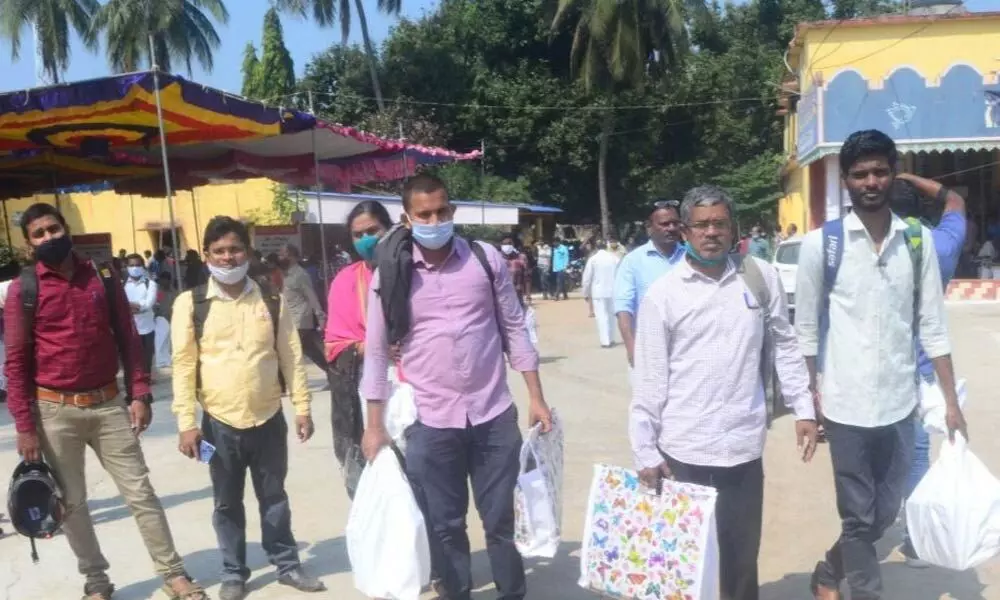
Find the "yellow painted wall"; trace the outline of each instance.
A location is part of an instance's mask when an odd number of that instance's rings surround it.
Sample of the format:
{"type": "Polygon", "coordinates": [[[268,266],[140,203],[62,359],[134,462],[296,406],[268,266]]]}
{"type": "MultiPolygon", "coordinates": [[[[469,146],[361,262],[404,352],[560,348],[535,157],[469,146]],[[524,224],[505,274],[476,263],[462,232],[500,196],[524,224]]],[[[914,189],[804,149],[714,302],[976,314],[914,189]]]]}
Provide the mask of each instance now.
{"type": "Polygon", "coordinates": [[[846,69],[854,69],[868,82],[879,83],[898,67],[910,66],[923,75],[930,85],[936,85],[943,74],[954,64],[967,64],[994,81],[1000,66],[1000,16],[967,20],[929,20],[899,24],[885,23],[874,25],[838,28],[834,22],[827,27],[807,30],[804,37],[805,46],[798,65],[802,92],[810,89],[813,84],[812,74],[821,73],[823,82],[829,82],[839,72],[846,69]]]}
{"type": "MultiPolygon", "coordinates": [[[[135,195],[120,195],[113,192],[61,194],[57,200],[50,194],[6,201],[5,206],[12,246],[19,247],[26,245],[15,214],[36,202],[44,202],[58,206],[66,218],[72,233],[111,233],[114,254],[120,249],[141,253],[145,250],[154,250],[155,236],[144,229],[151,225],[169,223],[169,209],[165,198],[154,198],[135,195]]],[[[175,220],[181,227],[178,233],[181,252],[192,249],[200,250],[203,230],[208,220],[217,215],[224,215],[251,220],[270,212],[273,197],[272,182],[266,179],[256,179],[240,183],[205,186],[197,188],[192,192],[177,192],[174,198],[175,220]]]]}
{"type": "Polygon", "coordinates": [[[790,174],[786,188],[787,194],[779,199],[778,208],[779,223],[783,232],[787,231],[788,225],[795,223],[800,234],[808,231],[807,224],[809,220],[807,197],[809,174],[808,169],[796,169],[790,174]]]}

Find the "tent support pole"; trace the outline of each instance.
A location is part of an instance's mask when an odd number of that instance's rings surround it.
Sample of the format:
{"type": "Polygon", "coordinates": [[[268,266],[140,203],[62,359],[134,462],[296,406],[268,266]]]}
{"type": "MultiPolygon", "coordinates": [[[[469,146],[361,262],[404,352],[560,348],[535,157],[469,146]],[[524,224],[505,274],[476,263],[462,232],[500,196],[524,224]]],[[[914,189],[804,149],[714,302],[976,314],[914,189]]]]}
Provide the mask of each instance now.
{"type": "Polygon", "coordinates": [[[160,68],[155,64],[155,50],[152,35],[149,39],[150,58],[154,83],[154,93],[156,104],[165,188],[174,256],[174,275],[177,289],[182,290],[183,284],[180,274],[180,250],[175,219],[174,203],[165,129],[163,115],[158,73],[160,68]]]}
{"type": "MultiPolygon", "coordinates": [[[[325,234],[325,224],[323,216],[323,210],[322,187],[318,154],[315,123],[311,132],[314,165],[315,188],[319,226],[321,248],[322,264],[322,276],[324,283],[324,290],[328,290],[330,282],[330,274],[326,241],[325,234]]],[[[315,118],[312,90],[308,94],[309,110],[311,115],[315,118]]]]}

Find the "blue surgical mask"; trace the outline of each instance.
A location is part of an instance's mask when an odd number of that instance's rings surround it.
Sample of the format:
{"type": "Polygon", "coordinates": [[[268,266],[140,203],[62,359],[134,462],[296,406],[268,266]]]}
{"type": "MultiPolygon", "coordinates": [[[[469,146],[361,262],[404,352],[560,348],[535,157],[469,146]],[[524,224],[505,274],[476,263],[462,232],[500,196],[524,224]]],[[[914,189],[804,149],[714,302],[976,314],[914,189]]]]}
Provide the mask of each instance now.
{"type": "Polygon", "coordinates": [[[454,221],[445,221],[434,224],[422,224],[411,221],[411,231],[413,239],[422,247],[431,250],[437,250],[442,248],[450,242],[454,234],[454,221]]]}
{"type": "Polygon", "coordinates": [[[728,254],[715,259],[711,259],[705,258],[698,254],[692,245],[686,243],[685,250],[688,256],[694,261],[703,265],[712,267],[721,265],[728,261],[728,254]]]}
{"type": "Polygon", "coordinates": [[[129,266],[127,269],[128,273],[131,278],[138,279],[144,276],[146,271],[144,267],[138,266],[129,266]]]}
{"type": "Polygon", "coordinates": [[[354,240],[353,244],[355,249],[361,258],[366,261],[371,261],[374,257],[377,244],[380,237],[372,234],[364,234],[361,238],[354,240]]]}

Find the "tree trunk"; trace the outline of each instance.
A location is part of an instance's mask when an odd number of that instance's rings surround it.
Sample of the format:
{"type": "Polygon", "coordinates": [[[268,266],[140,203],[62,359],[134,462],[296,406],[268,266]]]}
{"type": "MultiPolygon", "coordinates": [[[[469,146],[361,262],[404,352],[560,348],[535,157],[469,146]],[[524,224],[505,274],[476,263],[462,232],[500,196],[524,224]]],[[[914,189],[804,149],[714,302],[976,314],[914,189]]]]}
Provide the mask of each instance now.
{"type": "Polygon", "coordinates": [[[368,28],[366,16],[362,0],[355,0],[355,4],[360,24],[364,44],[368,58],[369,65],[376,102],[379,112],[384,112],[385,106],[379,81],[377,57],[372,44],[368,28]]]}
{"type": "Polygon", "coordinates": [[[613,114],[609,114],[603,121],[599,142],[598,171],[599,199],[601,219],[601,225],[602,235],[605,240],[609,237],[611,230],[611,218],[607,192],[607,158],[609,138],[613,132],[614,123],[613,114]]]}

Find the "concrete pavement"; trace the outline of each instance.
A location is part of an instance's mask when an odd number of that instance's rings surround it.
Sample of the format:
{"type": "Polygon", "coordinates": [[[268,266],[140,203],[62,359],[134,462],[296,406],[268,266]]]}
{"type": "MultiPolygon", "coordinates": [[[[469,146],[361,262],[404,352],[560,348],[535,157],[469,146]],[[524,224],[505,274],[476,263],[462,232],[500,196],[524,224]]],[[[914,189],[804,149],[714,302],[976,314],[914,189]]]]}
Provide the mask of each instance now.
{"type": "MultiPolygon", "coordinates": [[[[559,409],[566,428],[563,549],[553,561],[529,561],[529,598],[573,600],[598,597],[575,586],[584,510],[594,462],[631,465],[626,429],[628,390],[623,349],[600,349],[595,326],[582,300],[565,301],[540,303],[538,313],[543,360],[542,377],[549,403],[559,409]]],[[[330,592],[307,596],[278,585],[261,549],[256,503],[247,487],[249,558],[253,600],[323,597],[351,600],[362,597],[354,592],[343,535],[349,505],[332,452],[328,392],[313,393],[317,435],[307,444],[291,443],[288,487],[293,509],[293,523],[306,569],[325,580],[330,592]]],[[[821,446],[812,465],[803,465],[797,460],[790,418],[776,420],[766,448],[766,505],[760,567],[762,600],[798,600],[808,597],[808,574],[838,531],[828,452],[821,446]]],[[[191,575],[217,593],[219,557],[211,524],[212,498],[207,468],[177,454],[175,424],[168,408],[169,382],[164,373],[156,386],[155,422],[143,441],[154,484],[166,508],[179,550],[185,556],[191,575]]],[[[1000,423],[1000,407],[994,405],[996,361],[1000,347],[1000,305],[950,305],[949,314],[958,373],[969,380],[968,416],[973,449],[995,473],[1000,474],[1000,439],[989,435],[1000,423]]],[[[87,469],[90,505],[117,590],[116,600],[164,598],[128,509],[122,503],[113,483],[91,454],[87,469]]],[[[40,564],[30,563],[28,541],[9,534],[0,540],[0,600],[64,600],[78,598],[83,585],[71,553],[63,537],[39,543],[40,564]]],[[[1000,559],[973,572],[957,573],[937,569],[911,570],[891,550],[900,537],[896,530],[880,545],[885,561],[886,599],[1000,599],[1000,559]]],[[[478,517],[470,516],[475,581],[482,586],[475,598],[494,598],[478,517]]],[[[10,473],[16,462],[13,428],[6,410],[0,410],[0,475],[10,473]]],[[[515,373],[510,381],[520,403],[525,397],[523,381],[515,373]]],[[[316,390],[324,383],[319,370],[310,366],[311,382],[316,390]]]]}

